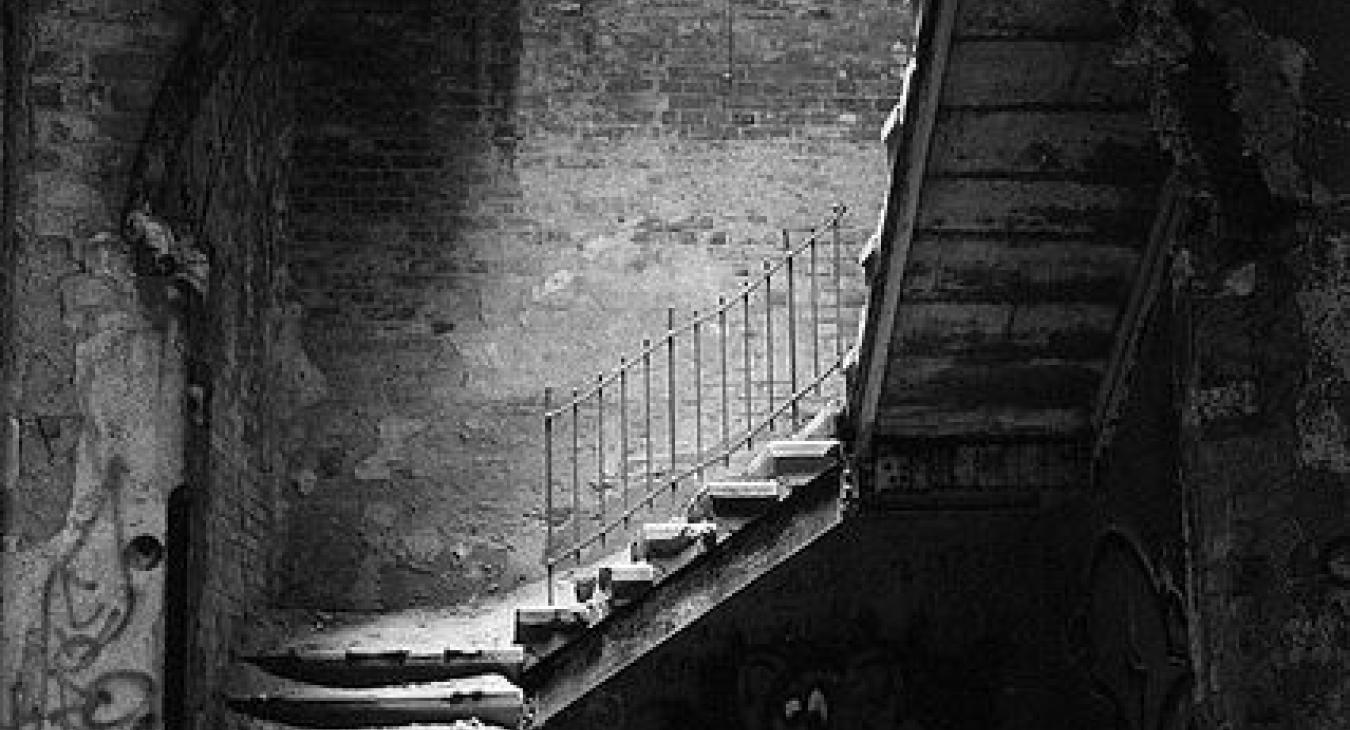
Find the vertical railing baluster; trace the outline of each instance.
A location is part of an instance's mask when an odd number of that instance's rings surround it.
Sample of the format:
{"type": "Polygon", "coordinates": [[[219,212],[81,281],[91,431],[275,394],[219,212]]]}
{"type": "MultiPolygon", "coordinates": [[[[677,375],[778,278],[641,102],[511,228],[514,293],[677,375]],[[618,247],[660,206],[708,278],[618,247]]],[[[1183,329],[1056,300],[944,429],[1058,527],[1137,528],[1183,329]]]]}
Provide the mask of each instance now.
{"type": "Polygon", "coordinates": [[[701,324],[698,311],[694,310],[693,314],[692,339],[692,353],[694,364],[694,375],[695,391],[694,395],[695,423],[695,446],[694,450],[697,467],[697,479],[703,484],[703,448],[702,425],[702,367],[701,324]]]}
{"type": "Polygon", "coordinates": [[[619,453],[618,464],[621,495],[621,503],[624,516],[624,525],[626,529],[629,525],[628,511],[630,506],[629,501],[628,437],[627,424],[627,375],[628,363],[626,358],[620,358],[619,383],[620,416],[619,427],[619,453]]]}
{"type": "Polygon", "coordinates": [[[809,297],[811,309],[812,331],[812,376],[815,383],[814,394],[819,398],[820,392],[820,326],[817,276],[819,272],[818,265],[817,236],[814,230],[808,243],[809,253],[809,297]]]}
{"type": "Polygon", "coordinates": [[[645,432],[645,474],[644,507],[650,507],[650,499],[652,491],[653,465],[651,390],[651,340],[644,339],[642,345],[643,350],[644,406],[645,432]]]}
{"type": "Polygon", "coordinates": [[[774,368],[773,330],[772,281],[771,262],[766,260],[763,264],[764,275],[765,317],[765,351],[766,363],[765,368],[767,393],[766,399],[768,418],[768,431],[771,435],[775,428],[775,420],[773,414],[775,405],[774,401],[775,391],[774,368]]]}
{"type": "MultiPolygon", "coordinates": [[[[579,392],[577,388],[573,388],[571,405],[572,427],[572,452],[571,456],[572,470],[572,488],[573,536],[575,543],[579,546],[581,539],[581,526],[582,516],[580,500],[579,416],[580,415],[579,392]]],[[[577,557],[579,563],[580,555],[578,550],[577,557]]]]}
{"type": "Polygon", "coordinates": [[[554,570],[553,554],[554,542],[554,522],[553,465],[553,435],[552,388],[545,387],[544,392],[544,495],[545,499],[544,518],[546,529],[544,557],[546,576],[546,588],[548,605],[554,605],[554,588],[553,584],[554,570]]]}
{"type": "Polygon", "coordinates": [[[605,460],[605,419],[604,374],[600,373],[597,377],[596,399],[597,405],[596,443],[597,449],[596,462],[597,466],[596,491],[601,529],[599,543],[604,546],[607,536],[607,492],[605,460]]]}
{"type": "Polygon", "coordinates": [[[745,394],[745,415],[747,432],[744,447],[749,448],[753,442],[753,381],[752,377],[753,367],[751,355],[751,308],[749,283],[741,294],[743,309],[743,350],[742,354],[745,394]]]}
{"type": "Polygon", "coordinates": [[[673,497],[676,485],[673,477],[677,474],[676,459],[676,396],[675,392],[676,382],[675,370],[676,366],[675,343],[675,308],[667,308],[667,357],[668,361],[667,394],[667,410],[670,456],[669,461],[670,471],[667,477],[669,481],[673,497]]]}
{"type": "Polygon", "coordinates": [[[791,251],[789,230],[783,229],[783,247],[788,252],[785,263],[787,282],[787,319],[789,383],[790,415],[792,431],[796,430],[800,418],[799,400],[796,396],[798,380],[798,364],[796,330],[795,279],[795,257],[791,251]]]}
{"type": "Polygon", "coordinates": [[[729,466],[730,458],[729,394],[728,389],[728,354],[727,331],[727,301],[725,297],[719,295],[718,302],[719,353],[720,388],[721,400],[721,447],[724,451],[723,466],[729,466]]]}
{"type": "Polygon", "coordinates": [[[831,222],[833,257],[833,272],[835,295],[835,364],[842,364],[843,358],[843,346],[844,326],[842,312],[842,259],[840,229],[840,221],[842,214],[842,206],[835,205],[835,213],[831,222]]]}

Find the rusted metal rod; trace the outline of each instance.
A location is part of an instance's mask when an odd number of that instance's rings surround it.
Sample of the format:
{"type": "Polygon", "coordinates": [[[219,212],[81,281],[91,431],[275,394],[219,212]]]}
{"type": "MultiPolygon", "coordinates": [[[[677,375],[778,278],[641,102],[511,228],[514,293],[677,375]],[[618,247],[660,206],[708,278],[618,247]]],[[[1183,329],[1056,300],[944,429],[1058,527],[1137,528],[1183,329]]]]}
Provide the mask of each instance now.
{"type": "Polygon", "coordinates": [[[836,361],[842,361],[843,355],[843,345],[844,327],[842,309],[842,258],[840,230],[840,219],[843,214],[843,205],[835,207],[836,214],[831,223],[832,244],[834,261],[833,266],[833,272],[835,295],[835,351],[836,361]]]}
{"type": "Polygon", "coordinates": [[[820,370],[820,326],[818,285],[817,278],[819,273],[818,262],[818,245],[814,232],[809,242],[809,298],[811,310],[812,332],[812,377],[817,383],[815,390],[815,395],[820,396],[819,380],[820,370]]]}
{"type": "Polygon", "coordinates": [[[767,390],[766,401],[769,415],[769,429],[771,433],[775,425],[773,416],[775,391],[774,371],[773,317],[772,294],[772,263],[766,260],[763,264],[764,272],[763,276],[765,299],[765,354],[766,386],[767,390]]]}
{"type": "MultiPolygon", "coordinates": [[[[748,285],[741,295],[743,306],[743,348],[742,352],[744,383],[744,402],[746,429],[751,429],[753,422],[753,361],[751,355],[751,314],[750,291],[748,285]]],[[[753,442],[747,442],[747,449],[753,442]]]]}
{"type": "Polygon", "coordinates": [[[579,416],[580,404],[577,398],[579,391],[573,387],[572,394],[571,417],[572,435],[571,441],[572,489],[572,516],[574,541],[579,543],[581,539],[581,525],[582,517],[580,499],[579,416]]]}
{"type": "MultiPolygon", "coordinates": [[[[628,363],[625,358],[620,358],[619,388],[620,411],[619,432],[619,453],[618,464],[620,483],[622,507],[626,515],[629,507],[628,433],[628,391],[627,375],[628,363]]],[[[625,528],[629,524],[625,516],[625,528]]]]}
{"type": "MultiPolygon", "coordinates": [[[[693,311],[694,321],[692,332],[692,353],[694,369],[693,377],[695,386],[694,393],[695,447],[695,457],[701,464],[703,453],[702,392],[703,394],[702,363],[701,324],[697,310],[693,311]]],[[[703,480],[703,471],[700,466],[697,476],[701,484],[703,480]]]]}
{"type": "Polygon", "coordinates": [[[720,434],[721,438],[721,448],[728,451],[723,460],[725,465],[729,465],[730,458],[728,446],[730,438],[728,381],[728,358],[726,298],[718,296],[719,362],[721,406],[720,434]]]}
{"type": "MultiPolygon", "coordinates": [[[[598,386],[596,392],[596,408],[597,412],[596,441],[597,452],[596,457],[597,472],[596,479],[596,493],[598,505],[598,512],[602,526],[605,522],[607,503],[607,491],[605,459],[605,409],[604,386],[605,375],[601,373],[597,377],[598,386]]],[[[602,532],[601,545],[605,544],[605,536],[602,532]]]]}
{"type": "MultiPolygon", "coordinates": [[[[795,394],[798,386],[798,367],[795,294],[795,255],[789,254],[786,260],[787,296],[786,310],[787,320],[789,380],[790,388],[789,393],[795,394]]],[[[800,416],[799,399],[793,397],[790,408],[790,417],[791,427],[795,432],[800,416]]],[[[785,228],[782,233],[784,249],[791,251],[790,234],[785,228]]]]}
{"type": "Polygon", "coordinates": [[[552,404],[552,388],[545,387],[544,392],[544,477],[544,519],[546,531],[544,557],[547,584],[546,588],[548,605],[553,605],[554,599],[552,551],[554,544],[553,449],[553,415],[550,411],[552,404]]]}
{"type": "Polygon", "coordinates": [[[642,358],[644,386],[644,406],[645,432],[644,436],[645,446],[645,494],[651,494],[653,475],[652,468],[653,455],[652,436],[651,380],[651,363],[650,340],[644,340],[642,358]]]}
{"type": "MultiPolygon", "coordinates": [[[[670,450],[669,461],[671,476],[677,472],[676,455],[676,377],[675,332],[675,308],[667,308],[667,369],[668,373],[667,382],[667,410],[669,445],[670,450]]],[[[673,492],[676,485],[672,480],[671,485],[673,492]]]]}

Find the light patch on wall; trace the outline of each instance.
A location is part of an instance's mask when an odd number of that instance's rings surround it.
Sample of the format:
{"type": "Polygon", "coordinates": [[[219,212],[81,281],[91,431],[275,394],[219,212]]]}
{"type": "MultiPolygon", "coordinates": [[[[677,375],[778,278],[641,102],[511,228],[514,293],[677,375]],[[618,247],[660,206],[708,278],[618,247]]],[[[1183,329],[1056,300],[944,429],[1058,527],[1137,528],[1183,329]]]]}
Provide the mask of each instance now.
{"type": "Polygon", "coordinates": [[[392,416],[386,416],[377,425],[379,444],[375,452],[360,462],[354,470],[355,477],[362,481],[385,480],[392,478],[392,467],[403,460],[404,448],[407,440],[427,427],[427,422],[421,419],[392,416]]]}
{"type": "Polygon", "coordinates": [[[565,269],[551,273],[542,283],[532,288],[533,300],[538,301],[551,297],[568,289],[578,277],[576,273],[565,269]]]}
{"type": "Polygon", "coordinates": [[[447,549],[441,533],[439,529],[432,527],[426,527],[403,536],[401,540],[401,551],[407,560],[416,564],[429,564],[435,562],[447,549]]]}

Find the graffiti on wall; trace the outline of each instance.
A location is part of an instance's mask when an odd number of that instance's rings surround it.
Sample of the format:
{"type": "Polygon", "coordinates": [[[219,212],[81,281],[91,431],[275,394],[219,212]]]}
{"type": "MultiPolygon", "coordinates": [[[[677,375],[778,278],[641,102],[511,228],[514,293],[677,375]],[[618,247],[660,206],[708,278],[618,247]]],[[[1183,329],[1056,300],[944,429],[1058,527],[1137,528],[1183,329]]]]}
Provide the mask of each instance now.
{"type": "Polygon", "coordinates": [[[1116,726],[1124,730],[1181,730],[1190,726],[1193,673],[1189,659],[1185,611],[1181,593],[1163,573],[1157,570],[1134,540],[1114,529],[1098,539],[1091,556],[1086,581],[1086,598],[1069,626],[1071,641],[1081,668],[1087,673],[1097,694],[1110,706],[1116,726]]]}
{"type": "Polygon", "coordinates": [[[152,710],[156,689],[154,677],[142,669],[121,667],[106,656],[108,647],[124,637],[137,604],[131,571],[154,568],[160,558],[145,540],[125,541],[121,508],[128,472],[122,460],[113,460],[103,489],[93,495],[93,504],[75,507],[87,513],[80,516],[73,546],[56,560],[44,583],[41,596],[42,618],[40,627],[29,631],[24,644],[24,669],[21,677],[10,686],[10,713],[5,730],[23,730],[56,727],[68,730],[91,728],[153,728],[152,710]]]}
{"type": "Polygon", "coordinates": [[[70,493],[61,529],[47,539],[8,553],[3,566],[3,631],[10,640],[1,646],[0,730],[150,730],[161,727],[160,704],[165,505],[169,491],[182,480],[183,368],[177,329],[172,323],[152,324],[138,303],[128,249],[121,239],[105,235],[94,238],[80,254],[81,272],[62,281],[63,321],[76,336],[74,393],[80,409],[70,493]]]}
{"type": "Polygon", "coordinates": [[[587,699],[575,728],[645,730],[922,730],[947,727],[988,727],[994,722],[1006,648],[996,639],[972,634],[959,648],[938,640],[934,623],[920,615],[911,619],[896,638],[881,636],[868,616],[849,612],[834,614],[845,635],[801,634],[772,641],[746,642],[744,634],[709,636],[697,645],[719,647],[712,653],[667,654],[643,672],[642,681],[652,693],[602,689],[587,699]]]}
{"type": "Polygon", "coordinates": [[[856,648],[843,651],[801,644],[760,649],[747,655],[737,669],[736,699],[739,727],[745,730],[779,730],[843,728],[862,730],[890,730],[906,726],[901,724],[913,707],[905,700],[907,686],[900,660],[880,646],[856,648]]]}

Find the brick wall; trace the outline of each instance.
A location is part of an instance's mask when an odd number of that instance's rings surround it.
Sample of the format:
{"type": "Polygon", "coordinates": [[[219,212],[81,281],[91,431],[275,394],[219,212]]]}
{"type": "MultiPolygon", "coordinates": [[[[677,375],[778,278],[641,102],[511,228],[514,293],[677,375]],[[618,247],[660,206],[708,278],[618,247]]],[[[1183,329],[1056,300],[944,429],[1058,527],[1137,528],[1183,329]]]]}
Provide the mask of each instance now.
{"type": "Polygon", "coordinates": [[[271,637],[266,611],[274,586],[278,540],[285,516],[280,491],[284,469],[278,454],[299,410],[321,393],[321,384],[306,381],[309,365],[295,338],[296,305],[291,301],[284,270],[276,265],[284,231],[285,189],[292,119],[290,66],[286,57],[289,4],[264,3],[232,17],[204,14],[201,25],[188,37],[160,94],[135,169],[138,196],[171,225],[179,238],[209,256],[211,267],[204,294],[187,298],[189,392],[185,401],[191,419],[187,478],[178,519],[188,553],[183,564],[183,614],[169,616],[171,635],[168,680],[181,682],[166,717],[181,727],[214,728],[228,726],[215,697],[230,655],[271,637]]]}
{"type": "Polygon", "coordinates": [[[302,66],[288,263],[307,307],[306,342],[329,381],[332,397],[315,411],[309,439],[291,452],[294,511],[322,528],[291,532],[282,602],[295,605],[372,608],[450,603],[504,588],[536,573],[541,537],[539,415],[542,388],[583,383],[664,326],[667,307],[706,309],[780,245],[779,227],[806,230],[839,201],[855,207],[848,243],[857,246],[874,220],[885,163],[878,131],[897,94],[905,49],[903,8],[890,2],[484,2],[325,3],[299,33],[294,56],[302,66]]]}

